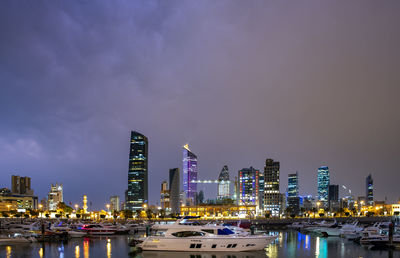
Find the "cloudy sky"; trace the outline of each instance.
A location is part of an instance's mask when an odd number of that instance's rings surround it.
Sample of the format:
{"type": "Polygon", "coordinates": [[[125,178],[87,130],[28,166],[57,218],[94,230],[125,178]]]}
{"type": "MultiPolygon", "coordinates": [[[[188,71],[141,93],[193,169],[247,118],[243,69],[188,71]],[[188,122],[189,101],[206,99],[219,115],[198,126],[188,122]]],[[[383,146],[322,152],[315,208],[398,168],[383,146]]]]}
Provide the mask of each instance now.
{"type": "MultiPolygon", "coordinates": [[[[374,178],[376,199],[396,201],[400,196],[399,184],[400,124],[400,1],[160,1],[10,1],[0,3],[0,187],[10,187],[11,175],[31,176],[34,191],[41,198],[47,194],[51,183],[63,182],[66,202],[77,203],[85,193],[96,208],[103,208],[110,195],[123,195],[127,181],[130,130],[136,130],[149,137],[150,204],[159,202],[160,181],[168,178],[168,169],[182,166],[182,145],[188,143],[199,159],[199,179],[215,179],[224,164],[228,164],[232,178],[240,168],[252,166],[262,170],[266,157],[281,161],[281,192],[286,190],[288,173],[300,172],[300,194],[316,194],[317,168],[324,164],[331,168],[331,183],[349,186],[357,196],[365,194],[365,178],[370,172],[374,178]]],[[[208,186],[206,198],[216,194],[216,186],[208,186]]]]}

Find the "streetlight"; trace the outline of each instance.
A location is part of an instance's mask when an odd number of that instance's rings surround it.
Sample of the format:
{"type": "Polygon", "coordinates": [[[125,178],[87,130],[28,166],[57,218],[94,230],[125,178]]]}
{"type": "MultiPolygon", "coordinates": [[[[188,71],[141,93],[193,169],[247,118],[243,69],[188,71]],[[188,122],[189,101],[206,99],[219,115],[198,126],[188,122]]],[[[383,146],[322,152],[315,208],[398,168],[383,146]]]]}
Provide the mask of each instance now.
{"type": "Polygon", "coordinates": [[[76,213],[78,210],[78,206],[79,208],[78,204],[73,205],[75,206],[76,213]]]}
{"type": "Polygon", "coordinates": [[[110,204],[106,204],[106,206],[109,213],[110,204]]]}
{"type": "Polygon", "coordinates": [[[43,205],[41,204],[37,205],[39,206],[40,216],[41,218],[42,216],[42,211],[43,205]]]}

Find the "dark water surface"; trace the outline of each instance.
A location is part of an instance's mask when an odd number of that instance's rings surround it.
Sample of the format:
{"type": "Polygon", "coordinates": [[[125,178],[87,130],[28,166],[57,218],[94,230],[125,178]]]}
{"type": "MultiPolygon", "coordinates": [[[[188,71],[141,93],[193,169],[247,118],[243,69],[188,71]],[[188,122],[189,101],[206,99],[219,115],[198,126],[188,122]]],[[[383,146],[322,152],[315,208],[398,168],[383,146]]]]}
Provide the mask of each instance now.
{"type": "Polygon", "coordinates": [[[264,251],[256,252],[170,252],[145,252],[133,254],[129,254],[131,250],[128,244],[132,236],[89,237],[85,238],[76,238],[64,243],[51,243],[39,244],[41,243],[0,246],[0,257],[12,258],[17,257],[42,257],[89,258],[112,257],[117,258],[121,257],[150,258],[250,258],[273,257],[351,257],[373,258],[382,257],[388,258],[395,257],[400,257],[400,251],[370,250],[352,242],[338,237],[332,237],[326,238],[302,234],[294,231],[284,231],[275,233],[280,237],[264,251]]]}

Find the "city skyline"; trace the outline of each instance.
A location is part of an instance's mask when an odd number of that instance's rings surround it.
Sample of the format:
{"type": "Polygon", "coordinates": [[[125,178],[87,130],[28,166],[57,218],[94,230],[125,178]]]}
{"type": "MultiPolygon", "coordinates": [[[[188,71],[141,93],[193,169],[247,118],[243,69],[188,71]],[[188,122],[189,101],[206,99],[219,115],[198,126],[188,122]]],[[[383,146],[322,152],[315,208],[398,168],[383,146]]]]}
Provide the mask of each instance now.
{"type": "MultiPolygon", "coordinates": [[[[306,3],[218,1],[139,1],[110,4],[100,0],[96,4],[48,2],[18,4],[7,0],[0,9],[0,28],[3,40],[0,49],[0,178],[3,187],[9,187],[10,175],[18,175],[32,178],[31,187],[40,198],[47,196],[50,183],[59,182],[63,184],[63,198],[74,203],[82,200],[84,193],[96,209],[104,208],[110,196],[117,195],[123,200],[127,184],[129,132],[134,129],[149,138],[149,202],[156,203],[159,199],[160,183],[168,178],[168,169],[179,168],[182,177],[182,145],[188,142],[198,158],[198,179],[216,179],[221,167],[228,165],[231,177],[243,168],[252,166],[263,171],[265,159],[272,158],[280,162],[280,192],[287,188],[287,175],[299,171],[300,195],[316,194],[317,168],[324,165],[330,168],[331,182],[349,187],[356,196],[365,196],[366,176],[372,174],[374,199],[397,202],[400,192],[397,186],[400,118],[399,88],[400,32],[399,1],[388,1],[383,6],[375,1],[306,3]]],[[[198,190],[207,189],[206,194],[216,197],[216,185],[198,184],[198,190]]]]}

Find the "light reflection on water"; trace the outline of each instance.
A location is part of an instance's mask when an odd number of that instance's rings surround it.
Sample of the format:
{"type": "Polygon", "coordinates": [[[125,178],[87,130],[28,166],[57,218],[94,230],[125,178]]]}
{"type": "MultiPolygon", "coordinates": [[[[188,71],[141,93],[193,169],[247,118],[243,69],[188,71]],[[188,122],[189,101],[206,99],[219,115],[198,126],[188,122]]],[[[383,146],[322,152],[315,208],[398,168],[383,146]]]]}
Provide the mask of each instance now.
{"type": "Polygon", "coordinates": [[[295,231],[283,231],[271,233],[277,235],[277,239],[267,248],[263,251],[255,252],[189,252],[148,252],[136,253],[129,255],[132,250],[128,245],[133,236],[92,237],[72,239],[64,243],[47,243],[43,244],[39,243],[15,245],[0,246],[0,257],[14,258],[15,257],[39,257],[43,258],[50,257],[81,258],[115,257],[152,258],[254,258],[277,257],[318,257],[322,258],[333,257],[360,257],[377,258],[400,257],[400,251],[395,251],[392,255],[387,251],[374,251],[365,249],[358,245],[344,239],[337,237],[326,238],[302,234],[295,231]]]}

